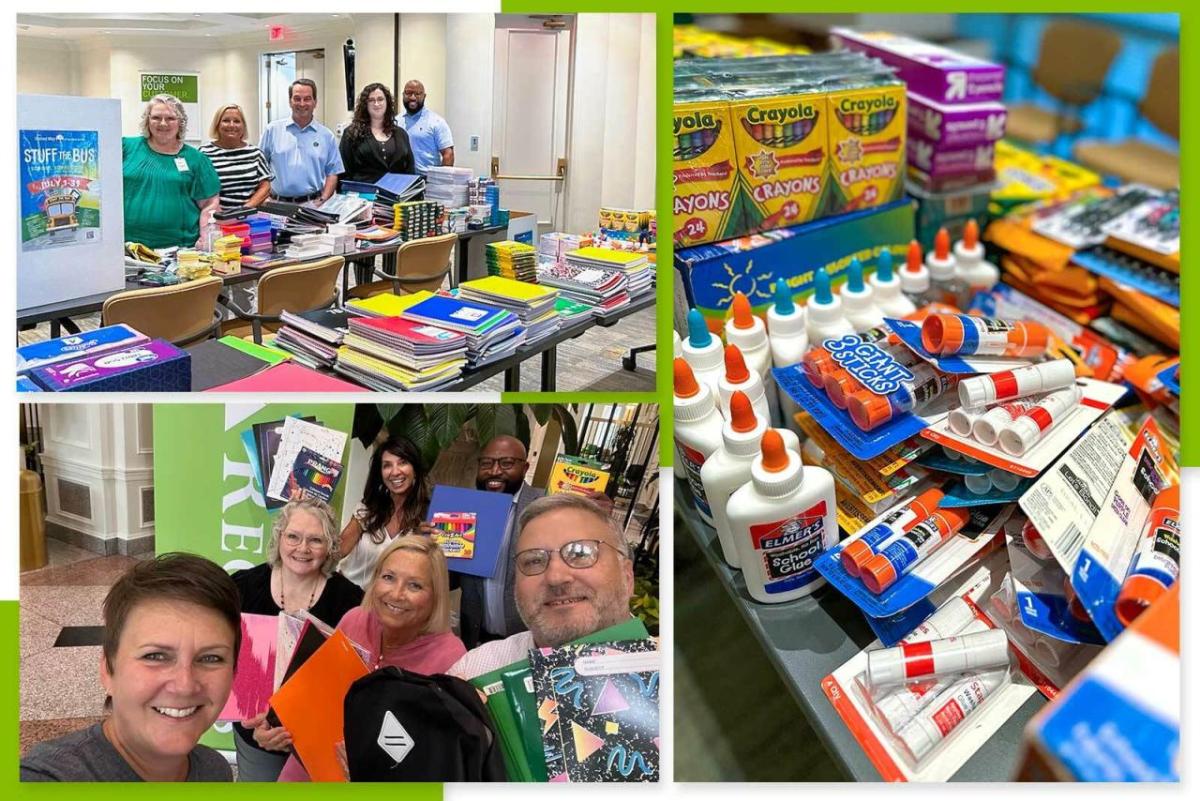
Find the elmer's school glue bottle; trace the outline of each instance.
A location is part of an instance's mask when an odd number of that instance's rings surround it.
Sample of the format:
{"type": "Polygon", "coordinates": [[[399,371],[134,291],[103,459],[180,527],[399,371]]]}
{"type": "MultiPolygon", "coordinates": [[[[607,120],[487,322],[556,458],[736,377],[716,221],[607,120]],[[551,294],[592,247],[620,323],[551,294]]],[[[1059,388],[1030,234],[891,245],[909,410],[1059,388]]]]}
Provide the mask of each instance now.
{"type": "Polygon", "coordinates": [[[991,290],[999,280],[999,269],[993,264],[985,260],[984,248],[979,239],[979,231],[977,222],[972,218],[967,221],[962,239],[954,245],[954,253],[957,264],[956,272],[960,280],[967,285],[971,293],[991,290]]]}
{"type": "Polygon", "coordinates": [[[874,301],[873,289],[864,283],[861,262],[854,256],[847,269],[847,281],[841,290],[840,295],[847,319],[854,328],[856,333],[862,333],[883,324],[883,314],[874,301]]]}
{"type": "Polygon", "coordinates": [[[771,355],[767,329],[763,321],[753,314],[749,301],[744,293],[738,292],[733,295],[731,306],[731,316],[726,320],[724,328],[726,343],[736,345],[741,352],[748,367],[760,375],[765,382],[769,382],[769,372],[771,365],[771,355]]]}
{"type": "MultiPolygon", "coordinates": [[[[734,492],[750,481],[752,463],[759,453],[763,436],[768,430],[768,420],[756,414],[747,396],[740,391],[733,393],[730,403],[730,415],[721,429],[722,444],[703,465],[700,475],[712,514],[713,525],[717,532],[723,556],[730,566],[738,568],[740,559],[726,513],[728,501],[734,492]]],[[[788,448],[799,454],[800,446],[798,437],[792,432],[784,430],[779,432],[788,448]]]]}
{"type": "Polygon", "coordinates": [[[930,273],[933,292],[936,300],[961,308],[967,293],[966,285],[957,275],[957,267],[955,259],[950,249],[950,240],[948,230],[941,227],[935,237],[935,248],[926,255],[925,263],[930,273]]]}
{"type": "Polygon", "coordinates": [[[691,489],[698,513],[707,523],[713,523],[710,507],[704,492],[700,472],[706,461],[721,445],[721,432],[722,420],[717,410],[716,399],[707,385],[697,381],[690,367],[684,359],[678,357],[674,362],[674,437],[677,448],[676,474],[685,478],[691,489]]]}
{"type": "Polygon", "coordinates": [[[835,339],[856,333],[853,326],[845,317],[840,298],[832,293],[829,276],[822,266],[814,271],[814,294],[809,300],[806,308],[807,318],[806,329],[810,345],[819,346],[827,339],[835,339]]]}
{"type": "Polygon", "coordinates": [[[903,294],[917,307],[923,307],[934,299],[932,291],[930,270],[924,265],[922,249],[918,241],[914,239],[910,242],[907,253],[905,266],[899,274],[903,294]]]}
{"type": "Polygon", "coordinates": [[[915,304],[903,294],[901,281],[893,272],[893,257],[890,250],[884,248],[878,257],[875,274],[870,277],[869,281],[874,291],[874,300],[884,315],[893,318],[903,318],[915,311],[915,304]]]}
{"type": "MultiPolygon", "coordinates": [[[[779,280],[774,285],[775,301],[766,314],[773,367],[779,368],[790,367],[801,363],[808,346],[808,339],[805,324],[804,307],[796,306],[786,282],[779,280]]],[[[796,426],[795,416],[800,410],[799,405],[775,382],[775,387],[782,424],[790,429],[796,426]]]]}
{"type": "Polygon", "coordinates": [[[737,390],[745,393],[754,406],[756,413],[769,423],[777,418],[778,412],[773,407],[774,395],[769,396],[761,376],[749,368],[738,346],[733,344],[725,346],[724,357],[725,371],[718,381],[720,410],[727,419],[729,415],[729,405],[732,394],[737,390]]]}
{"type": "Polygon", "coordinates": [[[782,603],[806,596],[825,584],[825,580],[812,566],[822,553],[836,545],[838,538],[835,485],[832,475],[823,468],[802,465],[799,455],[787,449],[779,432],[772,430],[763,435],[760,455],[753,459],[750,482],[733,493],[726,510],[748,592],[753,599],[765,603],[782,603]]]}
{"type": "Polygon", "coordinates": [[[719,395],[718,380],[724,371],[722,343],[716,338],[712,336],[702,315],[697,309],[690,309],[687,316],[688,328],[688,337],[681,343],[682,355],[691,367],[696,379],[709,386],[715,399],[719,395]]]}

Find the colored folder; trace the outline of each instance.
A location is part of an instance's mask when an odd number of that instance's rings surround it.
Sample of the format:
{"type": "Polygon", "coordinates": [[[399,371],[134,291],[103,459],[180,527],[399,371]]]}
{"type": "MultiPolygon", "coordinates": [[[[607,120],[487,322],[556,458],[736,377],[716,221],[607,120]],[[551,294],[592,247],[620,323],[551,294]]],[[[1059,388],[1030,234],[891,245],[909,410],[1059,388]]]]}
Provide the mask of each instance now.
{"type": "Polygon", "coordinates": [[[249,377],[211,388],[207,391],[234,392],[367,392],[365,388],[318,372],[294,363],[286,362],[268,368],[249,377]]]}
{"type": "Polygon", "coordinates": [[[472,513],[475,518],[475,535],[473,555],[470,559],[456,558],[449,561],[450,570],[461,573],[487,578],[495,575],[503,539],[512,509],[512,495],[501,493],[438,485],[434,487],[427,515],[427,521],[433,521],[435,515],[449,513],[472,513]]]}
{"type": "Polygon", "coordinates": [[[241,642],[238,654],[237,667],[230,696],[218,717],[219,721],[242,721],[266,711],[274,686],[278,621],[278,616],[241,613],[241,642]]]}

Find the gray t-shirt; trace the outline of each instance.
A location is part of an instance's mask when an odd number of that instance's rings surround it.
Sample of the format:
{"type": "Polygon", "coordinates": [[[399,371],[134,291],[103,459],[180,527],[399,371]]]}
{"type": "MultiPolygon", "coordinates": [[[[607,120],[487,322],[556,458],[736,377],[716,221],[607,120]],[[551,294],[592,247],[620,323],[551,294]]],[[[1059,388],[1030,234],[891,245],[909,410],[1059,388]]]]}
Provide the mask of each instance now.
{"type": "MultiPolygon", "coordinates": [[[[100,723],[35,746],[20,763],[20,781],[113,782],[134,782],[142,780],[103,734],[100,723]]],[[[226,759],[209,747],[198,745],[189,753],[189,768],[186,781],[232,781],[232,771],[226,759]]]]}

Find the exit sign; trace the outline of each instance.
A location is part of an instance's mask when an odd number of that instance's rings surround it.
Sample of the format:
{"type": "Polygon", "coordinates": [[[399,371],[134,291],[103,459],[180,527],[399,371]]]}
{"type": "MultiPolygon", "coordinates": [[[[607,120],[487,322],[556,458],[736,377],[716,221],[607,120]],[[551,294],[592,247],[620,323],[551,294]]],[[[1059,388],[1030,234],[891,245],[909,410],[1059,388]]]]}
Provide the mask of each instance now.
{"type": "Polygon", "coordinates": [[[269,41],[282,41],[285,37],[286,30],[284,26],[280,25],[268,25],[269,35],[269,41]]]}

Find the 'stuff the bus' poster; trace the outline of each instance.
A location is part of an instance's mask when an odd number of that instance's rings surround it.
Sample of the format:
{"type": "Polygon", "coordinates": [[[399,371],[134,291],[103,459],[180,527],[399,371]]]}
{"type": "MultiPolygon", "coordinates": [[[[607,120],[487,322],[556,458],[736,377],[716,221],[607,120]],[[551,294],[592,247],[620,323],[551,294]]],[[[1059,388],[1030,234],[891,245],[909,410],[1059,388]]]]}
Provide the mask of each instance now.
{"type": "Polygon", "coordinates": [[[20,130],[20,152],[21,242],[23,251],[40,250],[78,244],[99,242],[100,236],[99,135],[96,131],[38,130],[20,130]]]}

